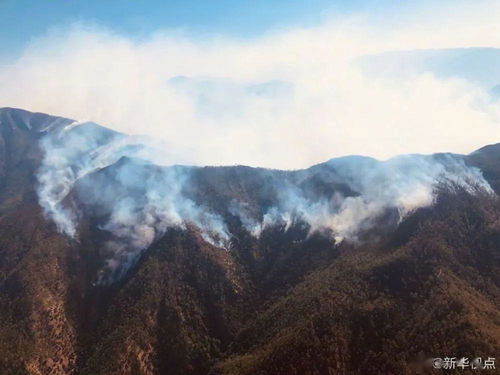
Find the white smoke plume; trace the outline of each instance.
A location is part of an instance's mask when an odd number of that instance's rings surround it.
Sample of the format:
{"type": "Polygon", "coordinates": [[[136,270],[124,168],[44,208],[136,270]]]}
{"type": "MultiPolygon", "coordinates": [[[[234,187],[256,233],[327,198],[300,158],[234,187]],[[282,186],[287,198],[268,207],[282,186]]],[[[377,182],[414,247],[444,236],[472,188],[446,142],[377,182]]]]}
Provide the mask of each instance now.
{"type": "Polygon", "coordinates": [[[254,238],[277,225],[288,231],[298,220],[309,224],[311,232],[329,228],[338,239],[354,240],[388,210],[396,211],[400,219],[413,210],[433,203],[435,187],[441,182],[454,181],[464,187],[475,184],[489,189],[479,172],[454,156],[430,157],[414,155],[380,161],[368,158],[334,159],[321,169],[293,172],[271,189],[277,194],[270,207],[256,208],[254,202],[232,198],[223,211],[190,197],[184,191],[195,168],[164,167],[171,164],[194,165],[246,165],[289,169],[304,168],[337,155],[362,154],[384,159],[408,152],[431,153],[441,151],[466,152],[500,140],[500,102],[489,90],[498,83],[498,75],[481,74],[480,85],[472,71],[450,71],[446,66],[435,69],[412,59],[419,69],[409,69],[403,57],[404,74],[395,74],[394,69],[377,74],[388,63],[385,58],[373,65],[372,55],[409,50],[459,48],[481,46],[500,47],[499,3],[491,0],[475,2],[460,1],[460,8],[453,2],[411,7],[401,18],[355,14],[340,20],[334,18],[314,27],[286,29],[243,40],[226,36],[212,39],[198,38],[166,29],[139,40],[96,25],[80,24],[54,29],[33,39],[18,56],[0,61],[0,100],[2,104],[106,124],[121,133],[105,130],[92,123],[75,123],[61,131],[52,131],[41,142],[46,155],[38,174],[40,203],[61,231],[77,239],[81,208],[73,205],[75,199],[97,215],[101,230],[113,235],[108,244],[110,268],[127,268],[139,254],[170,227],[195,226],[209,243],[227,247],[232,238],[224,215],[235,215],[254,238]],[[322,183],[331,186],[346,185],[330,194],[310,193],[303,183],[316,170],[322,183]],[[126,135],[140,133],[162,141],[158,144],[150,139],[126,135]]]}
{"type": "Polygon", "coordinates": [[[114,145],[114,141],[121,141],[125,137],[113,132],[94,133],[89,129],[101,129],[96,125],[88,123],[81,127],[79,122],[75,122],[60,129],[55,129],[41,140],[41,146],[45,153],[43,162],[38,172],[39,187],[38,192],[40,204],[54,220],[60,230],[72,237],[76,235],[75,220],[75,214],[62,203],[68,196],[76,181],[90,172],[115,162],[120,156],[119,152],[109,152],[106,148],[114,145]]]}
{"type": "Polygon", "coordinates": [[[222,219],[184,196],[181,190],[189,174],[190,167],[165,167],[152,164],[163,153],[154,147],[154,143],[143,137],[126,136],[92,123],[75,122],[60,129],[55,129],[44,136],[40,142],[45,155],[37,174],[39,184],[38,191],[39,201],[46,214],[53,219],[60,231],[78,240],[78,223],[81,207],[74,207],[71,197],[76,198],[77,204],[91,210],[92,215],[105,218],[99,228],[112,234],[112,239],[107,241],[108,269],[115,277],[124,273],[137,258],[139,254],[170,227],[186,228],[188,224],[197,227],[206,241],[216,246],[225,247],[229,242],[230,236],[222,219]]]}
{"type": "Polygon", "coordinates": [[[466,166],[462,158],[456,155],[445,154],[443,155],[403,155],[383,161],[362,157],[350,157],[334,159],[327,164],[334,170],[333,182],[343,182],[360,195],[344,197],[337,193],[328,201],[323,200],[312,202],[296,194],[287,194],[282,202],[286,212],[294,212],[311,226],[311,232],[327,228],[332,230],[338,241],[345,239],[355,241],[361,232],[374,226],[374,221],[390,209],[397,210],[399,220],[418,208],[429,206],[433,203],[438,184],[452,184],[460,186],[472,192],[477,188],[490,192],[491,188],[477,168],[466,166]]]}
{"type": "MultiPolygon", "coordinates": [[[[37,35],[18,56],[0,59],[0,105],[17,107],[74,118],[90,119],[127,134],[145,134],[165,140],[173,157],[171,163],[199,165],[231,165],[235,164],[288,169],[303,168],[337,156],[361,154],[383,159],[400,154],[446,152],[468,153],[486,144],[500,141],[500,102],[493,100],[488,91],[499,83],[497,74],[490,74],[487,81],[478,86],[467,69],[478,64],[465,64],[464,72],[454,71],[449,74],[439,74],[447,67],[414,69],[406,59],[397,65],[410,74],[379,77],[377,65],[372,70],[359,67],[355,62],[368,55],[407,50],[459,48],[458,54],[467,47],[481,46],[500,47],[500,6],[498,1],[459,1],[410,6],[404,14],[392,13],[379,18],[370,14],[355,14],[350,17],[333,18],[313,27],[289,28],[242,40],[226,35],[215,38],[193,37],[175,30],[161,30],[139,39],[99,26],[83,23],[61,28],[56,27],[45,35],[37,35]]],[[[481,60],[488,67],[487,55],[479,53],[473,60],[481,60]]],[[[453,60],[451,66],[464,65],[462,60],[453,60]]],[[[495,59],[489,71],[495,71],[495,59]]]]}
{"type": "MultiPolygon", "coordinates": [[[[360,234],[372,228],[388,210],[396,211],[398,221],[415,209],[432,205],[437,185],[442,183],[452,183],[472,191],[477,188],[487,191],[491,189],[479,170],[466,165],[462,156],[453,154],[421,155],[405,155],[383,161],[361,156],[338,158],[307,169],[287,172],[270,170],[266,172],[270,178],[260,186],[272,204],[267,208],[258,206],[255,201],[243,198],[234,198],[222,203],[227,206],[215,210],[207,205],[208,198],[191,176],[201,169],[194,167],[160,165],[162,150],[146,138],[123,135],[92,123],[75,122],[64,127],[50,130],[41,141],[44,157],[37,175],[39,183],[38,193],[41,206],[54,221],[61,232],[78,239],[78,224],[82,217],[92,218],[100,230],[110,235],[105,244],[107,266],[102,272],[102,282],[107,282],[123,275],[134,263],[142,252],[171,228],[187,229],[189,225],[196,228],[205,241],[216,247],[230,248],[232,236],[225,220],[228,214],[238,217],[241,225],[257,240],[264,230],[271,230],[277,226],[286,231],[296,224],[305,222],[310,233],[327,230],[334,235],[337,242],[344,240],[357,241],[360,234]],[[326,186],[330,193],[313,191],[318,185],[326,186]],[[198,193],[197,200],[189,196],[190,192],[198,193]]],[[[260,173],[257,169],[250,173],[260,173]]]]}
{"type": "Polygon", "coordinates": [[[338,242],[344,240],[357,241],[359,235],[373,227],[382,216],[390,210],[396,212],[398,223],[416,209],[432,205],[439,186],[460,186],[473,194],[477,189],[490,193],[494,193],[479,169],[466,165],[462,156],[453,154],[421,155],[399,155],[386,161],[357,156],[332,159],[327,163],[302,171],[292,172],[296,177],[277,184],[274,188],[277,193],[277,203],[267,210],[259,221],[256,215],[251,215],[247,203],[232,201],[230,205],[230,213],[238,217],[245,229],[257,238],[267,228],[278,226],[286,231],[296,223],[303,222],[308,225],[310,233],[327,229],[333,234],[338,242]],[[311,195],[301,183],[319,173],[319,183],[334,186],[346,185],[351,193],[347,194],[340,189],[329,196],[315,193],[311,195]]]}

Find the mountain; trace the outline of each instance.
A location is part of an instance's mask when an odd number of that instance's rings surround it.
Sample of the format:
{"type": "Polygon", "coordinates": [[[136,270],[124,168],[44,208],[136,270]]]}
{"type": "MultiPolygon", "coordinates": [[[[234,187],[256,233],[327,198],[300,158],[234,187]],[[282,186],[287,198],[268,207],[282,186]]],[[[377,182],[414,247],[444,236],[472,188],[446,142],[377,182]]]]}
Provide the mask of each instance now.
{"type": "Polygon", "coordinates": [[[150,161],[144,148],[134,140],[98,125],[14,109],[0,109],[0,374],[23,374],[193,374],[228,375],[263,374],[414,374],[420,360],[437,357],[495,357],[500,348],[500,266],[500,145],[487,146],[469,155],[444,154],[403,156],[383,162],[363,157],[337,158],[304,170],[283,171],[241,166],[223,167],[164,166],[150,161]]]}

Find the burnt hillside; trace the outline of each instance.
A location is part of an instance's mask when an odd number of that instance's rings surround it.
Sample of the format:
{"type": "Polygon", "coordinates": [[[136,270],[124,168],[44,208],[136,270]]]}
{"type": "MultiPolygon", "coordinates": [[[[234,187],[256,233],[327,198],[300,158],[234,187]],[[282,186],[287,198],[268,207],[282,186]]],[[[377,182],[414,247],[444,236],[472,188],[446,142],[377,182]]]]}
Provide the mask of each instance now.
{"type": "MultiPolygon", "coordinates": [[[[335,200],[337,196],[356,198],[361,192],[341,174],[346,163],[359,163],[358,158],[327,162],[301,171],[282,171],[243,167],[175,167],[174,173],[128,157],[81,177],[63,203],[74,208],[78,218],[78,237],[73,238],[61,232],[39,205],[37,175],[43,156],[39,139],[70,124],[71,120],[14,109],[0,109],[0,373],[8,375],[35,374],[129,375],[276,374],[413,374],[418,358],[495,356],[500,350],[500,199],[499,145],[488,146],[466,156],[451,156],[479,169],[495,192],[466,189],[451,183],[440,186],[432,205],[412,210],[399,220],[394,209],[387,207],[355,241],[341,240],[326,230],[310,231],[312,223],[300,219],[263,226],[259,237],[250,234],[246,220],[263,221],[287,185],[299,189],[307,201],[335,200]],[[88,186],[100,186],[103,178],[117,202],[132,195],[141,199],[147,194],[140,185],[121,179],[131,171],[147,178],[165,175],[187,179],[180,191],[193,202],[222,217],[229,233],[228,244],[221,247],[194,224],[167,228],[112,282],[101,282],[110,258],[110,242],[122,245],[123,239],[103,229],[112,214],[106,206],[106,190],[98,196],[89,194],[88,186]],[[234,202],[242,201],[248,217],[236,214],[234,202]]],[[[361,159],[370,169],[374,159],[361,159]]],[[[116,137],[105,129],[98,134],[116,137]]]]}

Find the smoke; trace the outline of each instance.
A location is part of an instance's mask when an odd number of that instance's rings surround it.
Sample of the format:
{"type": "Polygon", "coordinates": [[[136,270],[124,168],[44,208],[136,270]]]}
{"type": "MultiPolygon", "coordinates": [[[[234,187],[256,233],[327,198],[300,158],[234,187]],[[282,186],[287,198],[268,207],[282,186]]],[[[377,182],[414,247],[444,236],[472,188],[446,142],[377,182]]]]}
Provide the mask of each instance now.
{"type": "MultiPolygon", "coordinates": [[[[0,68],[0,103],[6,105],[76,118],[89,119],[126,134],[144,134],[163,139],[169,150],[172,163],[199,165],[245,165],[279,168],[303,168],[335,156],[362,154],[384,159],[403,153],[431,153],[439,151],[465,153],[500,139],[499,102],[491,100],[488,90],[499,82],[491,81],[491,87],[478,86],[466,73],[440,74],[447,66],[436,72],[426,66],[412,74],[381,78],[373,70],[359,67],[356,61],[367,55],[420,48],[440,48],[482,46],[500,47],[499,6],[492,0],[473,4],[426,6],[380,17],[363,14],[329,20],[315,27],[286,29],[243,40],[225,36],[209,39],[192,37],[174,30],[159,30],[151,36],[138,40],[103,27],[83,23],[67,28],[56,28],[34,39],[17,58],[2,61],[0,68]]],[[[456,61],[452,66],[463,66],[462,61],[456,61]]]]}
{"type": "Polygon", "coordinates": [[[122,158],[119,162],[84,178],[76,183],[76,190],[86,209],[99,218],[103,221],[99,228],[112,234],[112,238],[106,245],[110,253],[111,258],[108,262],[109,269],[124,272],[134,263],[141,251],[147,248],[155,240],[162,236],[171,227],[186,229],[190,225],[195,226],[206,242],[218,247],[224,248],[229,245],[230,235],[223,220],[216,214],[186,197],[183,191],[185,185],[189,183],[190,167],[158,167],[146,161],[136,159],[122,158]]]}
{"type": "Polygon", "coordinates": [[[298,223],[307,223],[310,232],[330,229],[338,239],[356,240],[389,212],[399,221],[415,209],[432,204],[437,184],[450,181],[469,189],[475,185],[489,189],[480,172],[465,165],[461,157],[452,155],[436,157],[415,155],[393,157],[410,152],[427,153],[446,151],[465,153],[500,139],[500,102],[490,95],[488,85],[499,83],[481,79],[480,86],[466,73],[441,74],[424,66],[407,74],[378,75],[363,56],[421,48],[500,47],[498,2],[470,3],[416,6],[403,14],[353,15],[342,20],[333,19],[315,27],[287,29],[244,40],[230,38],[196,39],[173,30],[162,30],[140,41],[96,25],[77,24],[67,28],[57,28],[32,40],[19,57],[0,65],[0,100],[3,104],[74,118],[84,118],[109,126],[117,132],[89,123],[75,123],[63,129],[52,131],[40,142],[46,154],[38,174],[40,204],[62,232],[78,239],[78,222],[89,214],[103,233],[107,233],[108,268],[121,275],[144,250],[171,227],[196,228],[205,240],[216,246],[230,247],[232,236],[225,219],[230,215],[238,218],[244,228],[258,240],[262,232],[277,226],[286,231],[298,223]],[[211,205],[204,192],[191,197],[196,169],[171,165],[246,165],[289,169],[304,168],[338,155],[366,154],[386,161],[367,158],[339,158],[321,166],[274,177],[265,208],[251,200],[233,196],[222,208],[211,205]],[[125,135],[143,133],[146,137],[125,135]],[[320,184],[324,191],[314,190],[320,184]]]}
{"type": "Polygon", "coordinates": [[[41,140],[41,146],[44,151],[44,158],[38,173],[39,188],[38,192],[40,204],[44,209],[54,220],[57,225],[58,229],[74,238],[76,232],[75,223],[75,214],[62,203],[67,198],[76,181],[96,169],[113,163],[120,155],[119,150],[110,151],[109,147],[115,142],[119,142],[125,138],[117,133],[106,131],[95,124],[85,124],[75,122],[60,129],[55,129],[41,140]]]}
{"type": "Polygon", "coordinates": [[[225,199],[217,206],[210,205],[212,198],[224,193],[215,186],[207,190],[199,176],[194,177],[201,169],[197,167],[163,165],[162,161],[170,157],[161,145],[145,137],[128,136],[88,122],[75,122],[49,129],[40,142],[45,155],[37,173],[39,201],[45,212],[56,224],[60,231],[78,240],[81,219],[90,220],[93,227],[105,234],[103,242],[104,256],[108,265],[101,270],[100,282],[109,282],[121,277],[137,260],[141,253],[170,228],[195,229],[206,242],[216,247],[230,249],[233,236],[227,225],[228,214],[238,218],[242,226],[258,241],[263,231],[272,230],[277,227],[286,232],[296,225],[305,225],[309,233],[328,231],[338,242],[345,240],[356,242],[362,234],[379,224],[387,225],[381,221],[389,211],[396,215],[396,224],[415,209],[432,205],[437,185],[448,183],[460,186],[472,192],[478,188],[487,191],[491,189],[479,170],[466,165],[462,156],[453,154],[421,155],[403,155],[383,161],[361,156],[338,158],[308,169],[286,172],[269,170],[265,172],[266,178],[256,187],[268,203],[262,204],[244,194],[247,184],[263,170],[250,169],[242,180],[236,181],[237,175],[229,174],[229,185],[238,186],[233,199],[225,199]]]}
{"type": "Polygon", "coordinates": [[[234,199],[230,201],[228,209],[229,213],[239,218],[242,225],[251,235],[255,237],[259,237],[265,224],[266,220],[264,219],[262,224],[255,219],[250,212],[249,203],[247,202],[242,202],[234,199]]]}
{"type": "Polygon", "coordinates": [[[39,201],[46,214],[53,219],[60,231],[78,240],[78,223],[80,218],[86,215],[98,220],[100,230],[110,233],[111,237],[105,244],[108,259],[106,268],[103,272],[103,280],[119,277],[134,263],[140,253],[171,227],[186,229],[187,225],[193,225],[198,229],[205,240],[215,246],[224,247],[228,244],[230,236],[224,223],[218,215],[210,213],[206,208],[185,197],[182,191],[189,177],[191,167],[169,167],[156,165],[164,152],[157,148],[155,143],[144,137],[126,136],[92,123],[75,122],[64,127],[50,131],[40,142],[45,155],[37,174],[39,184],[38,191],[39,201]]]}
{"type": "Polygon", "coordinates": [[[230,213],[238,217],[243,227],[254,236],[258,238],[264,230],[277,226],[286,231],[296,224],[301,223],[307,224],[309,233],[328,231],[333,234],[338,243],[345,239],[355,243],[361,234],[373,228],[378,224],[383,226],[388,224],[380,221],[384,215],[392,212],[393,224],[397,224],[416,209],[432,205],[439,186],[459,186],[474,194],[478,189],[492,194],[493,191],[479,169],[466,165],[462,156],[453,154],[421,155],[399,155],[383,162],[372,158],[356,156],[333,159],[324,164],[301,171],[292,172],[292,179],[272,183],[277,197],[275,204],[264,212],[259,222],[258,215],[252,215],[248,204],[232,200],[230,206],[230,213]],[[331,192],[311,191],[311,184],[313,189],[326,186],[331,192]]]}
{"type": "Polygon", "coordinates": [[[289,191],[281,200],[281,208],[288,212],[293,212],[309,224],[312,232],[327,228],[332,230],[338,242],[344,239],[356,241],[359,235],[373,227],[379,218],[391,210],[396,212],[398,222],[414,210],[431,205],[434,200],[436,189],[440,184],[451,184],[460,186],[473,193],[476,188],[491,192],[491,188],[477,168],[467,166],[461,156],[446,154],[442,155],[403,155],[384,161],[363,157],[345,157],[331,160],[328,164],[333,173],[324,183],[344,183],[358,195],[345,197],[337,191],[330,199],[310,200],[295,192],[291,195],[289,191]]]}

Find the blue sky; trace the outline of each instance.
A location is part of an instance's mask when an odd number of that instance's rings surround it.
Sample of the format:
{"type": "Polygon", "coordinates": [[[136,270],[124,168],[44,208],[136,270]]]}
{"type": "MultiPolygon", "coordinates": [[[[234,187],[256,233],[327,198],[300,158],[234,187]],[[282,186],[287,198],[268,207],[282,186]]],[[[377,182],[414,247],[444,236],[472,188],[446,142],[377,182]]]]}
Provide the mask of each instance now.
{"type": "Polygon", "coordinates": [[[6,50],[18,50],[30,39],[45,33],[51,27],[62,26],[76,22],[91,22],[112,29],[117,32],[137,38],[148,35],[156,30],[176,28],[199,37],[206,35],[229,35],[237,37],[251,37],[269,30],[298,26],[309,26],[321,23],[325,17],[333,17],[354,11],[367,10],[371,12],[378,12],[386,6],[387,0],[219,0],[90,0],[0,0],[0,40],[4,54],[6,50]]]}

